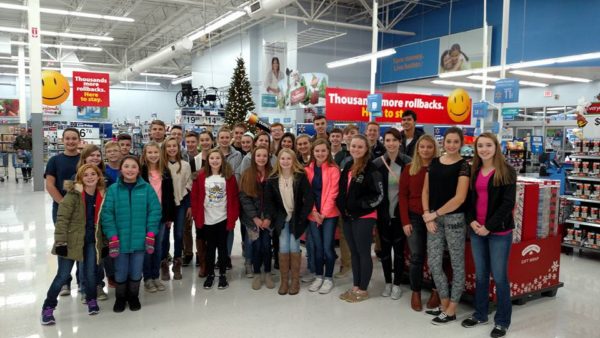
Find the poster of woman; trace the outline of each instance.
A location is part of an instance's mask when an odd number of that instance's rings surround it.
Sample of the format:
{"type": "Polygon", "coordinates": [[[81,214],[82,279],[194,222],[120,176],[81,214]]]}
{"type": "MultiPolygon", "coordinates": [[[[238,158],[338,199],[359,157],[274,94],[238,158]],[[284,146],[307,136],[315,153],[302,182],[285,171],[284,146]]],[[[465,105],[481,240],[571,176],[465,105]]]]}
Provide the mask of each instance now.
{"type": "Polygon", "coordinates": [[[19,100],[17,99],[0,99],[0,117],[19,117],[19,100]]]}
{"type": "MultiPolygon", "coordinates": [[[[483,28],[477,29],[445,36],[439,38],[439,73],[449,72],[481,68],[483,65],[483,57],[482,42],[483,28]]],[[[489,63],[492,27],[488,27],[488,65],[489,63]]]]}
{"type": "Polygon", "coordinates": [[[273,56],[270,63],[270,68],[266,75],[264,83],[265,85],[266,92],[276,95],[280,94],[281,90],[279,87],[279,81],[283,79],[284,75],[281,69],[281,65],[279,57],[273,56]]]}

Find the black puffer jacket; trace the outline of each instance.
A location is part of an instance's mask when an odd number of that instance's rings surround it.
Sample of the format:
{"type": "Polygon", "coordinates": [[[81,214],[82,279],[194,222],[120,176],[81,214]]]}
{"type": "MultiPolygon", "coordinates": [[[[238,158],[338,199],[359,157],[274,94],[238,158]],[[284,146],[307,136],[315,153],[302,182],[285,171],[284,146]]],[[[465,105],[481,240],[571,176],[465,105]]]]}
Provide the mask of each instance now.
{"type": "MultiPolygon", "coordinates": [[[[295,238],[300,238],[307,228],[308,217],[314,205],[314,198],[307,178],[304,173],[298,173],[294,175],[293,191],[294,195],[294,210],[290,222],[290,232],[294,234],[295,238]]],[[[279,185],[279,176],[273,176],[268,179],[265,191],[265,199],[266,209],[272,220],[272,227],[279,233],[284,226],[287,215],[280,192],[279,185]]]]}
{"type": "MultiPolygon", "coordinates": [[[[388,196],[388,185],[389,171],[383,161],[385,160],[388,165],[390,165],[390,159],[387,153],[375,159],[373,163],[381,175],[383,186],[383,199],[378,208],[378,216],[377,221],[378,225],[388,225],[390,220],[389,211],[390,208],[394,208],[394,218],[400,219],[400,215],[399,202],[395,205],[391,206],[388,196]]],[[[406,165],[411,162],[411,158],[401,153],[399,153],[394,162],[401,167],[401,171],[403,171],[406,165]]]]}
{"type": "Polygon", "coordinates": [[[241,189],[239,195],[241,208],[240,219],[241,224],[246,227],[252,229],[257,228],[253,220],[255,216],[256,217],[268,219],[272,219],[266,207],[265,203],[264,192],[266,188],[266,180],[262,182],[255,182],[258,186],[258,193],[256,197],[249,196],[241,189]]]}
{"type": "Polygon", "coordinates": [[[352,179],[348,187],[348,174],[354,162],[352,159],[343,167],[340,177],[339,186],[339,192],[336,203],[341,214],[344,218],[357,219],[370,213],[375,211],[384,198],[383,187],[383,181],[380,173],[374,164],[369,162],[362,173],[352,179]]]}

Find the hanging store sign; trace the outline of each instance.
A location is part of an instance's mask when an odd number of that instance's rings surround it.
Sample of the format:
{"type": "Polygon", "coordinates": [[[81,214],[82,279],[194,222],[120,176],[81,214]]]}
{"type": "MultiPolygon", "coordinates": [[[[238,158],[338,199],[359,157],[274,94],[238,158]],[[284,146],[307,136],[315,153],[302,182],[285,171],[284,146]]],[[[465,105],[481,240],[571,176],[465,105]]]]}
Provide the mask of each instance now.
{"type": "Polygon", "coordinates": [[[73,73],[73,105],[76,106],[106,107],[110,106],[109,95],[109,90],[110,82],[108,73],[74,72],[73,73]]]}
{"type": "Polygon", "coordinates": [[[494,103],[514,103],[519,101],[519,79],[513,79],[507,78],[505,79],[501,79],[495,82],[494,97],[494,103]]]}

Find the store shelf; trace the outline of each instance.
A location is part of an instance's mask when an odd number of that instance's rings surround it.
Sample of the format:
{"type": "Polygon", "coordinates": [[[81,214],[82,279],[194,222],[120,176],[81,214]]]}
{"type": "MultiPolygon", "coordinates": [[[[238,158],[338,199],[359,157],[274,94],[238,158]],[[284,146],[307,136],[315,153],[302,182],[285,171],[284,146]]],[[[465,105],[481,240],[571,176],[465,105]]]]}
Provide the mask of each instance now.
{"type": "Polygon", "coordinates": [[[562,247],[566,247],[575,249],[588,251],[595,252],[600,252],[600,249],[597,249],[574,244],[566,243],[562,242],[561,245],[562,247]]]}
{"type": "Polygon", "coordinates": [[[600,204],[600,200],[589,199],[579,198],[571,196],[565,196],[567,200],[574,201],[584,202],[595,203],[600,204]]]}
{"type": "Polygon", "coordinates": [[[587,181],[592,182],[600,182],[600,177],[595,177],[577,176],[569,176],[567,178],[570,180],[572,180],[587,181]]]}
{"type": "Polygon", "coordinates": [[[569,155],[569,157],[574,158],[583,159],[600,160],[600,155],[569,155]]]}
{"type": "Polygon", "coordinates": [[[568,219],[564,222],[572,224],[588,226],[600,228],[600,223],[594,223],[590,222],[580,221],[568,219]]]}

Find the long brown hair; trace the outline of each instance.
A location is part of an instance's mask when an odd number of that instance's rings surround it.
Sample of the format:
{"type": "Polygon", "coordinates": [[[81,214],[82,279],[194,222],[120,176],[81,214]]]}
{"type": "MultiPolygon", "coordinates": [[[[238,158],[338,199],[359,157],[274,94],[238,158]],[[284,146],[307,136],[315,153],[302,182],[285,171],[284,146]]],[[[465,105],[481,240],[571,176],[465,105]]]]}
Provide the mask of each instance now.
{"type": "Polygon", "coordinates": [[[78,168],[75,179],[75,183],[82,184],[83,186],[83,178],[84,174],[87,169],[93,169],[96,173],[98,176],[98,181],[96,187],[97,190],[104,194],[105,188],[105,183],[104,176],[100,168],[94,165],[90,164],[84,164],[78,168]]]}
{"type": "Polygon", "coordinates": [[[242,191],[246,194],[251,197],[257,197],[259,192],[258,187],[259,171],[256,162],[256,153],[260,150],[266,151],[267,155],[267,162],[265,166],[265,172],[264,179],[270,175],[272,169],[270,161],[270,157],[269,150],[265,147],[261,146],[254,149],[251,154],[251,164],[249,168],[245,170],[243,174],[242,174],[240,186],[242,191]]]}
{"type": "Polygon", "coordinates": [[[161,148],[161,154],[162,160],[165,166],[167,166],[169,162],[169,157],[167,153],[167,146],[168,142],[173,141],[177,144],[177,145],[178,150],[176,156],[176,161],[179,166],[179,167],[176,173],[178,174],[182,171],[182,166],[181,162],[182,160],[181,145],[177,140],[175,137],[168,137],[164,142],[161,148]]]}
{"type": "Polygon", "coordinates": [[[213,148],[208,152],[206,161],[205,161],[203,170],[205,171],[206,177],[212,176],[212,169],[209,163],[209,158],[211,154],[215,153],[219,154],[222,162],[220,167],[219,174],[223,176],[227,180],[233,175],[233,171],[229,163],[227,162],[225,157],[221,151],[217,148],[213,148]]]}
{"type": "Polygon", "coordinates": [[[147,159],[147,150],[149,147],[153,147],[157,148],[159,152],[158,171],[162,174],[164,171],[166,164],[162,155],[160,146],[157,142],[153,141],[149,141],[143,148],[143,150],[141,158],[141,164],[147,167],[148,171],[150,171],[150,164],[147,159]]]}
{"type": "Polygon", "coordinates": [[[305,173],[304,167],[298,160],[296,155],[292,149],[284,148],[279,151],[277,158],[276,164],[270,176],[281,176],[282,172],[282,169],[280,165],[280,158],[284,153],[290,155],[292,158],[292,174],[301,173],[305,173]]]}
{"type": "Polygon", "coordinates": [[[425,134],[424,133],[417,141],[411,163],[409,172],[410,176],[417,175],[421,169],[424,165],[423,160],[418,151],[419,145],[423,142],[429,142],[433,145],[434,149],[433,158],[437,157],[439,154],[438,144],[432,136],[425,134]]]}
{"type": "Polygon", "coordinates": [[[477,149],[477,144],[480,138],[486,138],[492,140],[495,146],[495,153],[492,160],[492,164],[495,171],[493,179],[493,185],[496,186],[505,185],[514,183],[515,178],[511,175],[511,171],[502,153],[501,148],[496,135],[488,132],[484,132],[478,136],[475,141],[475,150],[472,164],[471,175],[471,184],[473,188],[479,171],[483,165],[483,161],[478,154],[477,149]]]}
{"type": "Polygon", "coordinates": [[[316,146],[321,145],[325,145],[328,151],[328,155],[325,161],[329,166],[337,166],[337,165],[334,160],[331,153],[331,147],[330,142],[325,139],[321,138],[317,138],[313,143],[311,149],[310,161],[314,163],[315,167],[316,165],[316,159],[314,155],[314,150],[316,146]]]}
{"type": "Polygon", "coordinates": [[[99,166],[98,166],[102,173],[103,172],[105,171],[105,166],[101,149],[97,145],[91,144],[89,144],[84,146],[83,150],[81,151],[80,158],[77,165],[77,168],[79,168],[85,164],[88,157],[93,153],[97,151],[100,153],[101,159],[99,166]]]}
{"type": "Polygon", "coordinates": [[[368,140],[364,135],[358,135],[352,136],[351,142],[357,139],[362,140],[365,144],[366,152],[362,158],[355,160],[351,168],[352,177],[356,177],[363,172],[367,165],[370,161],[371,155],[371,151],[368,140]]]}

